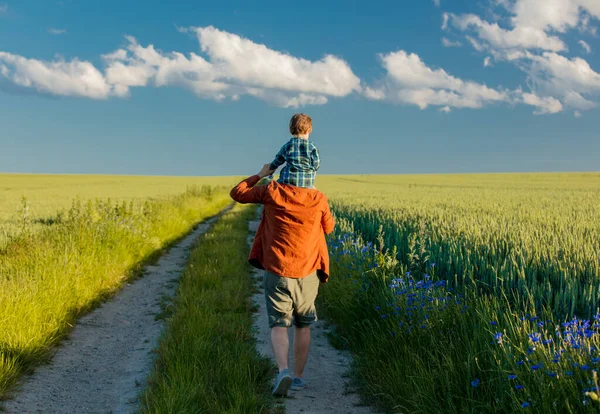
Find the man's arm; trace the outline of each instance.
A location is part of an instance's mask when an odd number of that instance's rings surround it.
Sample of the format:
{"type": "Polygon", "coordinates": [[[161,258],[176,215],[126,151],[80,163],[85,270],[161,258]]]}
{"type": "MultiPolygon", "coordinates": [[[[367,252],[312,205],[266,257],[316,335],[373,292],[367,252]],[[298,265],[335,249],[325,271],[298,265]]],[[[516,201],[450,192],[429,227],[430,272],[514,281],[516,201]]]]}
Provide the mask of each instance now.
{"type": "Polygon", "coordinates": [[[286,161],[285,155],[287,151],[287,148],[289,143],[285,143],[287,144],[284,144],[276,155],[274,160],[272,161],[270,165],[270,169],[274,171],[286,161]]]}
{"type": "Polygon", "coordinates": [[[237,202],[244,204],[249,203],[263,203],[266,192],[266,186],[254,187],[260,180],[273,172],[270,168],[269,164],[265,164],[258,174],[248,177],[233,188],[230,193],[231,198],[237,202]]]}
{"type": "Polygon", "coordinates": [[[335,225],[335,219],[334,219],[329,207],[328,203],[326,201],[326,208],[323,214],[321,221],[322,227],[323,229],[325,234],[329,234],[333,232],[335,225]]]}

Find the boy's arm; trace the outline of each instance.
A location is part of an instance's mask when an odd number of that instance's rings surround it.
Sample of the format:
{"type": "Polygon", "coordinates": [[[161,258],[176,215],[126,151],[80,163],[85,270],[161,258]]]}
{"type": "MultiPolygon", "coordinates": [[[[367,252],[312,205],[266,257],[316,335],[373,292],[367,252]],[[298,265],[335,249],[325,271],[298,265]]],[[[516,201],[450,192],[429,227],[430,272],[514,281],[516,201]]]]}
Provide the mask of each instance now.
{"type": "Polygon", "coordinates": [[[318,150],[316,146],[312,145],[311,154],[310,153],[311,159],[311,163],[315,171],[319,170],[320,164],[320,156],[318,150]]]}
{"type": "Polygon", "coordinates": [[[287,149],[289,142],[285,144],[284,144],[276,155],[274,160],[271,162],[270,167],[271,170],[275,170],[280,166],[286,161],[285,154],[287,153],[287,149]]]}
{"type": "Polygon", "coordinates": [[[323,213],[321,221],[322,227],[325,234],[329,234],[333,232],[335,225],[335,219],[334,219],[329,207],[327,200],[325,203],[326,207],[323,213]]]}
{"type": "Polygon", "coordinates": [[[230,193],[231,198],[237,202],[244,204],[249,203],[264,203],[264,200],[267,193],[267,186],[254,187],[260,180],[273,172],[270,168],[270,164],[265,164],[258,174],[248,177],[233,188],[230,193]]]}

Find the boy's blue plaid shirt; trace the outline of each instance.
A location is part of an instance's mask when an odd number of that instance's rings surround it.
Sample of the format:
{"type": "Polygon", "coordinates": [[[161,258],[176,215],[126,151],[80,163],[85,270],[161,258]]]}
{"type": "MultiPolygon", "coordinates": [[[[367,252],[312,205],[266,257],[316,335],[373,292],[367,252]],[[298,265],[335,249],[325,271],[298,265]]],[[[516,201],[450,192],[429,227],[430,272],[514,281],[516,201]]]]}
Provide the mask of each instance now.
{"type": "Polygon", "coordinates": [[[286,163],[280,174],[278,182],[282,184],[287,184],[307,188],[313,188],[316,172],[320,165],[320,159],[318,151],[315,145],[307,139],[292,137],[287,143],[283,145],[270,166],[273,171],[284,163],[286,163]]]}

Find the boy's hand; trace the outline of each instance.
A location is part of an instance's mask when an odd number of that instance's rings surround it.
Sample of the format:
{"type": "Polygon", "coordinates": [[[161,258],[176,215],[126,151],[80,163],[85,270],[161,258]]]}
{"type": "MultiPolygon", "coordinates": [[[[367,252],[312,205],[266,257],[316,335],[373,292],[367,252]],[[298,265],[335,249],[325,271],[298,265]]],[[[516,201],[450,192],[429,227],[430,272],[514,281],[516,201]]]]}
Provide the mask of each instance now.
{"type": "Polygon", "coordinates": [[[270,164],[265,164],[262,168],[258,175],[261,178],[263,178],[270,175],[274,173],[275,170],[273,170],[270,168],[270,164]]]}

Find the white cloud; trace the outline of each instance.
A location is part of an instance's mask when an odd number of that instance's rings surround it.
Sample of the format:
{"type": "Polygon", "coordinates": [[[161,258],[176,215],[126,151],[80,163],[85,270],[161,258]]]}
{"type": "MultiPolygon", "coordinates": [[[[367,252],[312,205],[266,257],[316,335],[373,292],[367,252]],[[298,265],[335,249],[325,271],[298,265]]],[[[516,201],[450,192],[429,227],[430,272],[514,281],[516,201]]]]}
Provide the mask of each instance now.
{"type": "Polygon", "coordinates": [[[441,30],[446,30],[448,29],[448,25],[450,16],[449,13],[444,12],[442,16],[443,17],[442,22],[441,30]]]}
{"type": "Polygon", "coordinates": [[[77,60],[45,62],[1,52],[2,76],[22,88],[32,88],[43,93],[64,96],[77,96],[95,98],[106,98],[110,96],[128,96],[132,87],[153,86],[157,87],[176,86],[190,90],[201,97],[218,100],[228,99],[237,100],[244,95],[253,96],[283,107],[326,104],[328,97],[343,97],[356,91],[361,92],[360,80],[345,61],[332,55],[326,55],[318,61],[311,61],[273,50],[239,36],[210,27],[180,30],[195,34],[206,57],[191,53],[187,56],[179,52],[166,53],[156,49],[152,45],[142,46],[131,36],[126,37],[127,47],[102,56],[106,66],[103,74],[90,63],[77,60]]]}
{"type": "MultiPolygon", "coordinates": [[[[492,60],[511,62],[527,74],[527,83],[530,87],[528,102],[538,102],[540,106],[537,113],[553,113],[558,110],[558,105],[583,111],[596,107],[593,96],[600,94],[598,84],[599,74],[592,69],[588,62],[579,57],[569,58],[559,53],[568,51],[567,45],[561,37],[570,30],[577,29],[582,32],[592,33],[595,29],[592,22],[600,18],[600,0],[493,0],[494,4],[509,12],[508,18],[490,22],[474,14],[448,14],[447,25],[463,33],[466,39],[475,50],[490,55],[484,58],[484,67],[490,66],[492,60]]],[[[591,46],[581,39],[579,44],[587,53],[591,53],[591,46]]]]}
{"type": "Polygon", "coordinates": [[[55,35],[67,34],[67,30],[66,29],[62,29],[50,28],[49,30],[48,28],[48,33],[55,35]]]}
{"type": "Polygon", "coordinates": [[[440,111],[445,113],[449,113],[451,112],[451,108],[449,106],[445,106],[441,108],[440,107],[440,111]]]}
{"type": "Polygon", "coordinates": [[[334,96],[345,96],[360,89],[360,81],[354,74],[346,62],[332,55],[326,55],[321,60],[313,62],[269,49],[264,45],[255,43],[239,36],[210,27],[191,29],[196,32],[202,49],[209,57],[212,64],[218,69],[218,73],[224,73],[223,78],[235,79],[247,85],[253,85],[264,88],[324,94],[334,96]]]}
{"type": "Polygon", "coordinates": [[[445,108],[480,108],[488,103],[509,101],[509,94],[490,88],[483,84],[469,81],[464,81],[449,74],[442,69],[432,69],[423,62],[418,55],[400,51],[380,55],[381,62],[387,72],[385,91],[379,89],[377,94],[367,95],[370,99],[381,99],[385,98],[393,102],[412,104],[424,109],[431,105],[445,108]]]}
{"type": "Polygon", "coordinates": [[[462,45],[463,44],[459,41],[453,41],[443,36],[442,41],[443,46],[448,48],[451,47],[461,47],[462,45]]]}
{"type": "Polygon", "coordinates": [[[441,5],[441,0],[433,0],[434,5],[439,8],[441,5]]]}
{"type": "Polygon", "coordinates": [[[364,90],[363,94],[368,98],[372,100],[381,100],[385,99],[385,91],[382,89],[372,88],[367,86],[364,90]]]}
{"type": "Polygon", "coordinates": [[[590,54],[592,50],[589,44],[583,40],[579,40],[579,42],[578,42],[581,46],[586,52],[588,54],[590,54]]]}
{"type": "Polygon", "coordinates": [[[69,62],[60,59],[51,62],[47,62],[34,59],[29,59],[16,55],[0,51],[0,74],[17,86],[23,88],[32,88],[41,93],[62,96],[85,97],[95,99],[104,99],[114,95],[120,95],[119,91],[107,82],[102,73],[89,62],[75,59],[69,62]]]}
{"type": "Polygon", "coordinates": [[[133,37],[128,37],[129,46],[104,57],[108,64],[106,75],[109,82],[127,90],[131,87],[148,85],[163,86],[180,86],[191,90],[199,96],[219,100],[230,98],[236,100],[242,95],[250,95],[283,107],[295,107],[305,105],[319,105],[327,102],[327,96],[342,97],[361,89],[360,82],[346,62],[332,55],[327,55],[318,61],[313,62],[276,51],[236,35],[210,27],[180,30],[194,33],[209,60],[192,52],[188,57],[178,52],[166,53],[157,50],[151,45],[143,48],[133,37]]]}
{"type": "Polygon", "coordinates": [[[485,57],[483,63],[484,67],[488,67],[491,66],[491,59],[488,55],[488,57],[485,57]]]}
{"type": "Polygon", "coordinates": [[[516,27],[512,29],[505,29],[500,27],[498,23],[490,23],[473,14],[459,15],[450,14],[449,19],[455,27],[462,31],[472,31],[477,35],[478,39],[469,40],[478,51],[484,50],[485,45],[494,49],[504,50],[509,49],[538,49],[556,51],[566,50],[567,48],[564,42],[559,38],[553,35],[549,35],[542,30],[534,27],[516,27]]]}
{"type": "Polygon", "coordinates": [[[557,99],[548,96],[542,97],[532,93],[523,93],[522,96],[523,102],[528,105],[536,107],[537,109],[534,113],[535,115],[550,114],[561,112],[563,108],[561,103],[557,99]]]}
{"type": "Polygon", "coordinates": [[[4,14],[8,12],[8,4],[4,3],[5,4],[0,4],[0,14],[4,14]]]}
{"type": "Polygon", "coordinates": [[[577,118],[581,118],[582,116],[582,114],[578,111],[574,111],[574,117],[577,118]]]}

